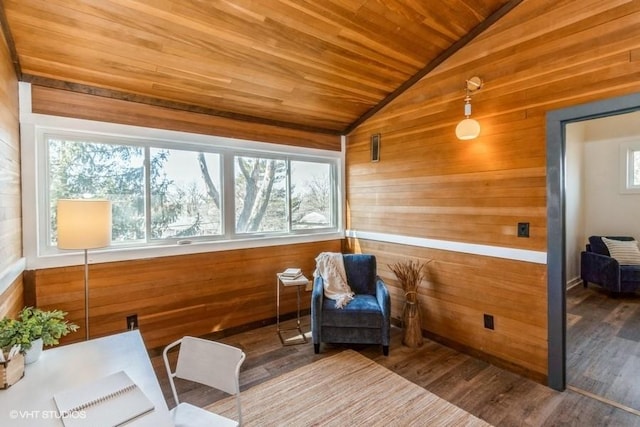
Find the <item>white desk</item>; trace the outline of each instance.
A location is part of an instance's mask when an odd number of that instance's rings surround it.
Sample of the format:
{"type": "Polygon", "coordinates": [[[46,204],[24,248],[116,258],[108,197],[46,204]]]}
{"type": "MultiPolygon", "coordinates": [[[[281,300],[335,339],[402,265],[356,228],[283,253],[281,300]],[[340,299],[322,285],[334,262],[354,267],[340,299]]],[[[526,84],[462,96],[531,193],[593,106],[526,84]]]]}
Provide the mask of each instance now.
{"type": "Polygon", "coordinates": [[[121,370],[125,371],[130,377],[144,392],[154,404],[155,410],[132,421],[127,425],[132,427],[153,426],[173,426],[164,398],[139,331],[135,330],[119,334],[46,350],[38,361],[26,366],[24,377],[6,390],[0,390],[0,426],[63,426],[62,422],[57,416],[57,408],[53,398],[54,394],[98,379],[121,370]]]}

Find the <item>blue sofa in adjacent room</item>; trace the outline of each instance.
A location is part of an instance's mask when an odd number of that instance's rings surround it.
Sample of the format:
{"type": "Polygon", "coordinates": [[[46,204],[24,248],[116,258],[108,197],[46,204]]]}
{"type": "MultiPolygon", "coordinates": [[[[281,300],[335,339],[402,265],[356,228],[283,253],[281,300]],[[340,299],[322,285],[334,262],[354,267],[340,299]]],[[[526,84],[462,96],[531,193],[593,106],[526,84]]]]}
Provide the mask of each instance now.
{"type": "MultiPolygon", "coordinates": [[[[581,252],[581,277],[585,289],[590,282],[598,285],[614,294],[634,292],[640,288],[640,265],[635,265],[621,264],[619,261],[612,257],[607,246],[600,236],[590,236],[585,251],[581,252]]],[[[608,239],[627,242],[636,240],[632,237],[624,236],[604,236],[608,239]]]]}

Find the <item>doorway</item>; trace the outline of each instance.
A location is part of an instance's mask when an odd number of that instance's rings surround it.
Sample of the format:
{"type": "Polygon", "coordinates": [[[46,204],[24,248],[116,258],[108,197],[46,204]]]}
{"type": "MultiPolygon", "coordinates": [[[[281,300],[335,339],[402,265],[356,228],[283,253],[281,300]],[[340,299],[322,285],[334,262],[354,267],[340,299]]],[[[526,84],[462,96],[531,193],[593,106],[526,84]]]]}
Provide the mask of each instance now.
{"type": "Polygon", "coordinates": [[[627,156],[630,148],[640,147],[640,110],[586,121],[568,123],[565,127],[565,237],[567,289],[566,297],[567,317],[567,389],[636,414],[640,411],[640,388],[635,384],[640,365],[640,294],[611,295],[609,291],[595,284],[583,288],[580,276],[580,260],[589,236],[598,235],[640,237],[638,217],[640,210],[640,194],[627,190],[629,160],[627,156]]]}
{"type": "Polygon", "coordinates": [[[567,356],[566,335],[566,266],[565,187],[566,124],[640,110],[640,94],[626,96],[576,106],[549,112],[546,117],[547,163],[547,268],[548,282],[547,286],[548,304],[548,384],[551,388],[561,391],[565,390],[567,383],[566,360],[567,356]]]}

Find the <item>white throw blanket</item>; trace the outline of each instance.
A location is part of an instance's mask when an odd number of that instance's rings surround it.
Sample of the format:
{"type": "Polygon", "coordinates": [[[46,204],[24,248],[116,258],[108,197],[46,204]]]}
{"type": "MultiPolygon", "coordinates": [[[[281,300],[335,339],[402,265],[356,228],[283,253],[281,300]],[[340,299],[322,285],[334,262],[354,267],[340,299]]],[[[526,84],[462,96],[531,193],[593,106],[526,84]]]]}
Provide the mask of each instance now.
{"type": "Polygon", "coordinates": [[[328,298],[336,301],[336,308],[342,308],[348,304],[353,298],[354,294],[349,286],[347,282],[342,254],[338,253],[322,252],[316,258],[316,269],[314,272],[314,277],[322,277],[324,284],[324,296],[328,298]]]}

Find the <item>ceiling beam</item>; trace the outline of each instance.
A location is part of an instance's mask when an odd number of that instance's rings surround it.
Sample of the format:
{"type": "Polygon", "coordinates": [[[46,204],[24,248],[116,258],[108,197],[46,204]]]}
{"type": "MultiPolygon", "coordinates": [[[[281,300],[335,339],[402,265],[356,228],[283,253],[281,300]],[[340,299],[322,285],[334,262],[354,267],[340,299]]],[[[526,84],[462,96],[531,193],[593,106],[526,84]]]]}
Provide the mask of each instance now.
{"type": "Polygon", "coordinates": [[[510,0],[480,23],[464,36],[449,47],[414,75],[397,88],[376,105],[366,112],[344,130],[344,135],[348,134],[391,102],[446,60],[457,52],[522,2],[524,0],[510,0]]]}

